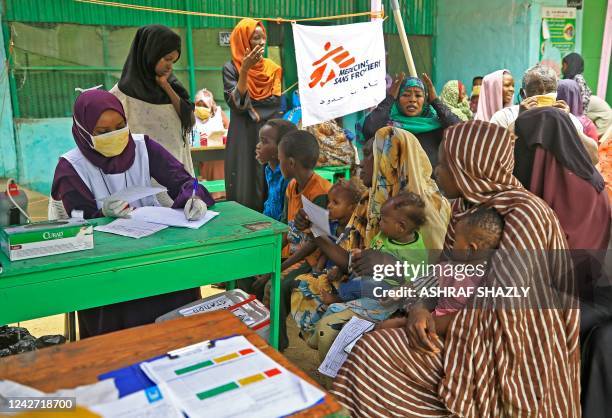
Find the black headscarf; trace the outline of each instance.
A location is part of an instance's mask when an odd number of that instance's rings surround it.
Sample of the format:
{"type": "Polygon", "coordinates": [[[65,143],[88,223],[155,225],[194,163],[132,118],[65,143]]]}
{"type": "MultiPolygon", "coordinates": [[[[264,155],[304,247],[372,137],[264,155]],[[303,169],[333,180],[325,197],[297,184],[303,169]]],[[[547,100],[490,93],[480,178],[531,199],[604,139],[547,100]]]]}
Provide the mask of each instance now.
{"type": "Polygon", "coordinates": [[[536,147],[540,146],[553,154],[559,163],[576,175],[592,184],[597,191],[601,192],[605,185],[603,178],[593,165],[568,114],[558,109],[551,107],[542,107],[526,111],[520,114],[515,123],[515,132],[518,137],[515,146],[515,161],[514,174],[525,187],[529,187],[531,180],[531,174],[536,147]]]}
{"type": "MultiPolygon", "coordinates": [[[[157,83],[155,69],[156,65],[162,57],[176,50],[181,55],[181,37],[164,25],[148,25],[139,28],[132,43],[130,51],[123,68],[122,74],[118,86],[121,91],[128,96],[153,104],[170,104],[171,100],[157,83]]],[[[172,73],[167,80],[173,89],[181,99],[180,108],[180,118],[184,135],[192,129],[192,116],[194,109],[194,105],[190,100],[189,93],[172,73]]]]}
{"type": "Polygon", "coordinates": [[[567,67],[565,71],[563,71],[563,75],[564,79],[572,79],[578,74],[582,74],[584,70],[584,61],[580,54],[576,53],[570,53],[562,59],[562,62],[567,64],[567,67]]]}

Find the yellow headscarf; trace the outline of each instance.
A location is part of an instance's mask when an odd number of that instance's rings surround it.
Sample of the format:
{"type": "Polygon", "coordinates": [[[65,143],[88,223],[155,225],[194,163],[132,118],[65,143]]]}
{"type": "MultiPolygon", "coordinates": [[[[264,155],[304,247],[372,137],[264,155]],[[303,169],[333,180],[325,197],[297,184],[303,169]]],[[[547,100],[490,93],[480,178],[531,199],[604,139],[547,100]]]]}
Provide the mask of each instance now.
{"type": "Polygon", "coordinates": [[[427,250],[442,250],[447,229],[451,214],[450,205],[446,198],[442,196],[435,182],[431,177],[432,173],[432,167],[427,155],[414,135],[404,130],[392,127],[384,127],[377,131],[373,144],[374,166],[373,184],[370,190],[368,217],[368,227],[365,240],[369,243],[379,229],[381,205],[390,198],[405,190],[418,194],[425,203],[426,223],[420,230],[427,250]]]}

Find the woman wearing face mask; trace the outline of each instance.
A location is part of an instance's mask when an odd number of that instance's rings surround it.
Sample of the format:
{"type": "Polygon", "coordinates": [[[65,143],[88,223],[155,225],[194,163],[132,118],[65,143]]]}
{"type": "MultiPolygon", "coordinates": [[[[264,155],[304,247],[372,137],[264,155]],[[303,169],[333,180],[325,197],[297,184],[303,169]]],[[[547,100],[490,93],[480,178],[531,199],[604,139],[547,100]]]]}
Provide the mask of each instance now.
{"type": "MultiPolygon", "coordinates": [[[[152,177],[167,188],[169,196],[174,199],[173,208],[183,208],[186,218],[192,220],[201,219],[207,211],[207,205],[213,205],[214,201],[206,189],[199,184],[193,197],[194,179],[174,157],[161,145],[146,135],[133,134],[127,123],[123,107],[117,98],[110,93],[102,90],[85,91],[78,97],[74,106],[72,131],[76,147],[61,157],[56,168],[51,191],[52,198],[61,202],[69,215],[74,210],[82,211],[85,219],[101,217],[127,217],[133,207],[160,205],[154,196],[130,203],[108,197],[112,194],[129,187],[150,186],[152,177]]],[[[197,299],[200,292],[194,289],[86,310],[78,313],[81,338],[153,322],[158,316],[197,299]]]]}
{"type": "MultiPolygon", "coordinates": [[[[220,146],[224,145],[227,134],[227,129],[229,125],[229,119],[223,110],[217,106],[212,93],[206,89],[202,89],[196,94],[195,101],[195,111],[196,121],[193,131],[193,147],[208,146],[220,146]]],[[[224,179],[224,160],[216,160],[214,161],[199,162],[199,172],[202,179],[209,180],[220,180],[224,179]]],[[[225,196],[225,192],[212,195],[216,198],[221,198],[225,196]]]]}
{"type": "Polygon", "coordinates": [[[282,69],[272,61],[263,57],[266,39],[266,33],[262,23],[255,20],[246,18],[241,20],[233,30],[230,39],[232,58],[223,68],[223,75],[225,99],[230,108],[230,122],[227,140],[225,163],[225,176],[227,199],[236,201],[254,210],[262,211],[265,197],[265,186],[263,166],[255,160],[255,151],[259,130],[268,119],[280,117],[280,102],[282,69]]]}
{"type": "Polygon", "coordinates": [[[364,123],[363,133],[366,138],[373,138],[377,130],[385,126],[391,125],[409,132],[416,136],[421,146],[426,153],[432,165],[435,166],[437,162],[438,148],[442,140],[442,134],[444,129],[461,121],[437,96],[435,89],[428,75],[423,73],[423,81],[415,77],[404,78],[404,74],[395,77],[386,99],[377,106],[368,116],[364,123]]]}
{"type": "MultiPolygon", "coordinates": [[[[173,66],[178,60],[181,54],[181,38],[169,28],[162,25],[150,25],[141,27],[137,31],[119,81],[110,91],[120,100],[130,121],[130,127],[135,132],[141,132],[159,140],[161,145],[175,158],[183,164],[188,173],[194,173],[190,150],[191,132],[195,121],[193,104],[190,100],[188,92],[174,75],[173,66]]],[[[172,202],[165,193],[157,196],[164,206],[170,206],[172,202]]]]}
{"type": "Polygon", "coordinates": [[[206,89],[202,89],[196,94],[195,103],[195,109],[194,113],[196,117],[195,121],[194,132],[195,136],[194,141],[194,146],[214,146],[223,145],[222,140],[226,135],[229,124],[229,119],[223,110],[217,106],[212,93],[206,89]],[[209,142],[213,139],[213,143],[209,142]]]}

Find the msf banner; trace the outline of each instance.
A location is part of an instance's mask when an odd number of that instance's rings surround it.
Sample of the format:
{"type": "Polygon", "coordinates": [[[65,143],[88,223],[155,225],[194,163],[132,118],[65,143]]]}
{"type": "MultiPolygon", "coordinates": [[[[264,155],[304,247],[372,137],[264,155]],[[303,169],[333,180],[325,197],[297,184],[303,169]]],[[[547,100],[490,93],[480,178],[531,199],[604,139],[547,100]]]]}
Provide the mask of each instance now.
{"type": "Polygon", "coordinates": [[[382,21],[333,26],[317,27],[294,24],[293,28],[299,83],[299,91],[302,110],[302,123],[304,127],[323,122],[378,105],[386,96],[386,81],[385,50],[382,21]]]}

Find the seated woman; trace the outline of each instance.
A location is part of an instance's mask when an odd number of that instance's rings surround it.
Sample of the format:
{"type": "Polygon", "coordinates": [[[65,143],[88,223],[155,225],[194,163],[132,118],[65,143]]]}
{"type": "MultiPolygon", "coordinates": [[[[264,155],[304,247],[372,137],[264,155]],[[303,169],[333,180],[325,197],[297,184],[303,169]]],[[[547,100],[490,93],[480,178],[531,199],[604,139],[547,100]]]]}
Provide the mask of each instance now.
{"type": "Polygon", "coordinates": [[[580,122],[583,128],[583,133],[598,143],[599,140],[597,128],[593,122],[584,113],[580,87],[576,81],[572,80],[559,80],[557,88],[557,100],[562,100],[566,102],[570,109],[570,113],[576,117],[580,122]]]}
{"type": "MultiPolygon", "coordinates": [[[[444,341],[436,335],[437,322],[429,310],[417,304],[409,310],[406,328],[384,329],[367,334],[357,342],[334,382],[332,393],[354,416],[446,417],[451,416],[485,417],[516,416],[546,417],[551,415],[568,417],[580,415],[580,353],[578,340],[579,314],[571,304],[552,305],[527,309],[464,309],[457,312],[449,324],[444,341]]],[[[455,199],[445,247],[453,247],[458,220],[482,208],[494,208],[505,220],[499,248],[509,253],[520,252],[521,259],[493,257],[487,279],[495,278],[496,282],[515,283],[518,278],[523,286],[530,286],[535,295],[547,295],[555,287],[569,292],[573,281],[565,273],[567,265],[563,256],[547,256],[547,251],[567,249],[563,231],[554,213],[543,201],[524,189],[513,175],[513,139],[506,129],[481,121],[471,121],[446,129],[436,173],[437,181],[447,197],[455,199]],[[524,250],[536,250],[534,254],[524,250]]],[[[357,274],[372,274],[374,265],[395,263],[389,256],[368,249],[354,265],[357,274]]]]}
{"type": "MultiPolygon", "coordinates": [[[[438,255],[435,250],[441,250],[450,216],[450,204],[440,193],[437,186],[431,177],[432,169],[426,154],[415,136],[401,129],[387,127],[376,132],[376,137],[372,142],[372,152],[365,146],[361,172],[364,184],[370,188],[369,198],[364,198],[361,204],[357,207],[349,224],[349,239],[337,245],[331,240],[321,237],[315,239],[316,245],[346,274],[349,270],[349,250],[368,248],[380,230],[381,208],[386,201],[404,191],[412,192],[420,196],[425,205],[425,224],[421,229],[423,242],[430,253],[430,261],[436,261],[438,255]]],[[[362,298],[343,303],[335,303],[324,309],[325,320],[320,322],[321,315],[320,290],[324,287],[307,275],[297,278],[308,283],[293,292],[291,304],[293,317],[300,320],[300,326],[307,322],[307,330],[311,332],[316,329],[309,341],[310,346],[318,349],[322,361],[340,329],[335,325],[344,322],[355,315],[375,321],[386,320],[398,307],[394,305],[384,305],[372,299],[362,298]]],[[[306,229],[309,225],[307,221],[297,226],[306,229]]],[[[361,277],[373,277],[371,273],[361,277]]]]}
{"type": "Polygon", "coordinates": [[[442,133],[445,128],[462,121],[437,97],[433,84],[427,74],[423,74],[424,83],[419,78],[413,77],[405,78],[402,74],[394,80],[385,100],[378,105],[366,118],[363,127],[364,138],[373,138],[380,128],[390,125],[404,130],[416,136],[421,146],[425,151],[432,166],[437,163],[438,147],[442,140],[442,133]]]}
{"type": "MultiPolygon", "coordinates": [[[[227,132],[229,124],[229,118],[221,108],[216,104],[212,92],[206,89],[202,89],[196,94],[195,101],[195,123],[192,134],[192,147],[207,147],[224,146],[226,142],[227,132]]],[[[224,160],[214,160],[212,161],[199,161],[199,169],[200,177],[204,180],[220,180],[224,179],[224,160]]],[[[221,199],[225,197],[225,192],[213,194],[216,199],[221,199]]]]}
{"type": "Polygon", "coordinates": [[[504,108],[512,106],[514,94],[514,80],[512,75],[509,71],[504,69],[488,74],[484,77],[480,91],[480,96],[478,104],[478,108],[474,118],[476,120],[490,121],[494,114],[504,108]]]}
{"type": "MultiPolygon", "coordinates": [[[[77,147],[62,156],[57,165],[52,186],[52,198],[62,202],[66,212],[81,211],[86,219],[101,217],[127,217],[133,207],[160,205],[154,196],[131,203],[107,197],[127,187],[150,186],[152,177],[168,189],[168,193],[174,201],[173,208],[183,208],[186,218],[191,220],[200,219],[206,213],[207,205],[213,205],[214,201],[206,189],[198,185],[194,196],[194,179],[185,169],[182,164],[160,145],[148,136],[130,133],[122,104],[113,94],[102,90],[90,90],[81,94],[75,101],[72,132],[77,147]]],[[[199,289],[191,289],[117,304],[79,311],[79,325],[81,338],[92,336],[153,322],[159,316],[199,298],[199,289]]]]}
{"type": "Polygon", "coordinates": [[[463,121],[465,121],[473,119],[473,114],[470,108],[470,104],[467,97],[465,86],[458,80],[450,80],[444,85],[440,95],[440,98],[445,105],[447,105],[452,112],[463,121]]]}
{"type": "Polygon", "coordinates": [[[610,239],[611,212],[603,178],[592,163],[568,115],[559,109],[548,107],[543,107],[526,111],[520,114],[515,125],[516,140],[514,154],[515,164],[513,173],[523,186],[545,201],[555,212],[567,237],[569,248],[584,250],[606,250],[610,239]]]}

